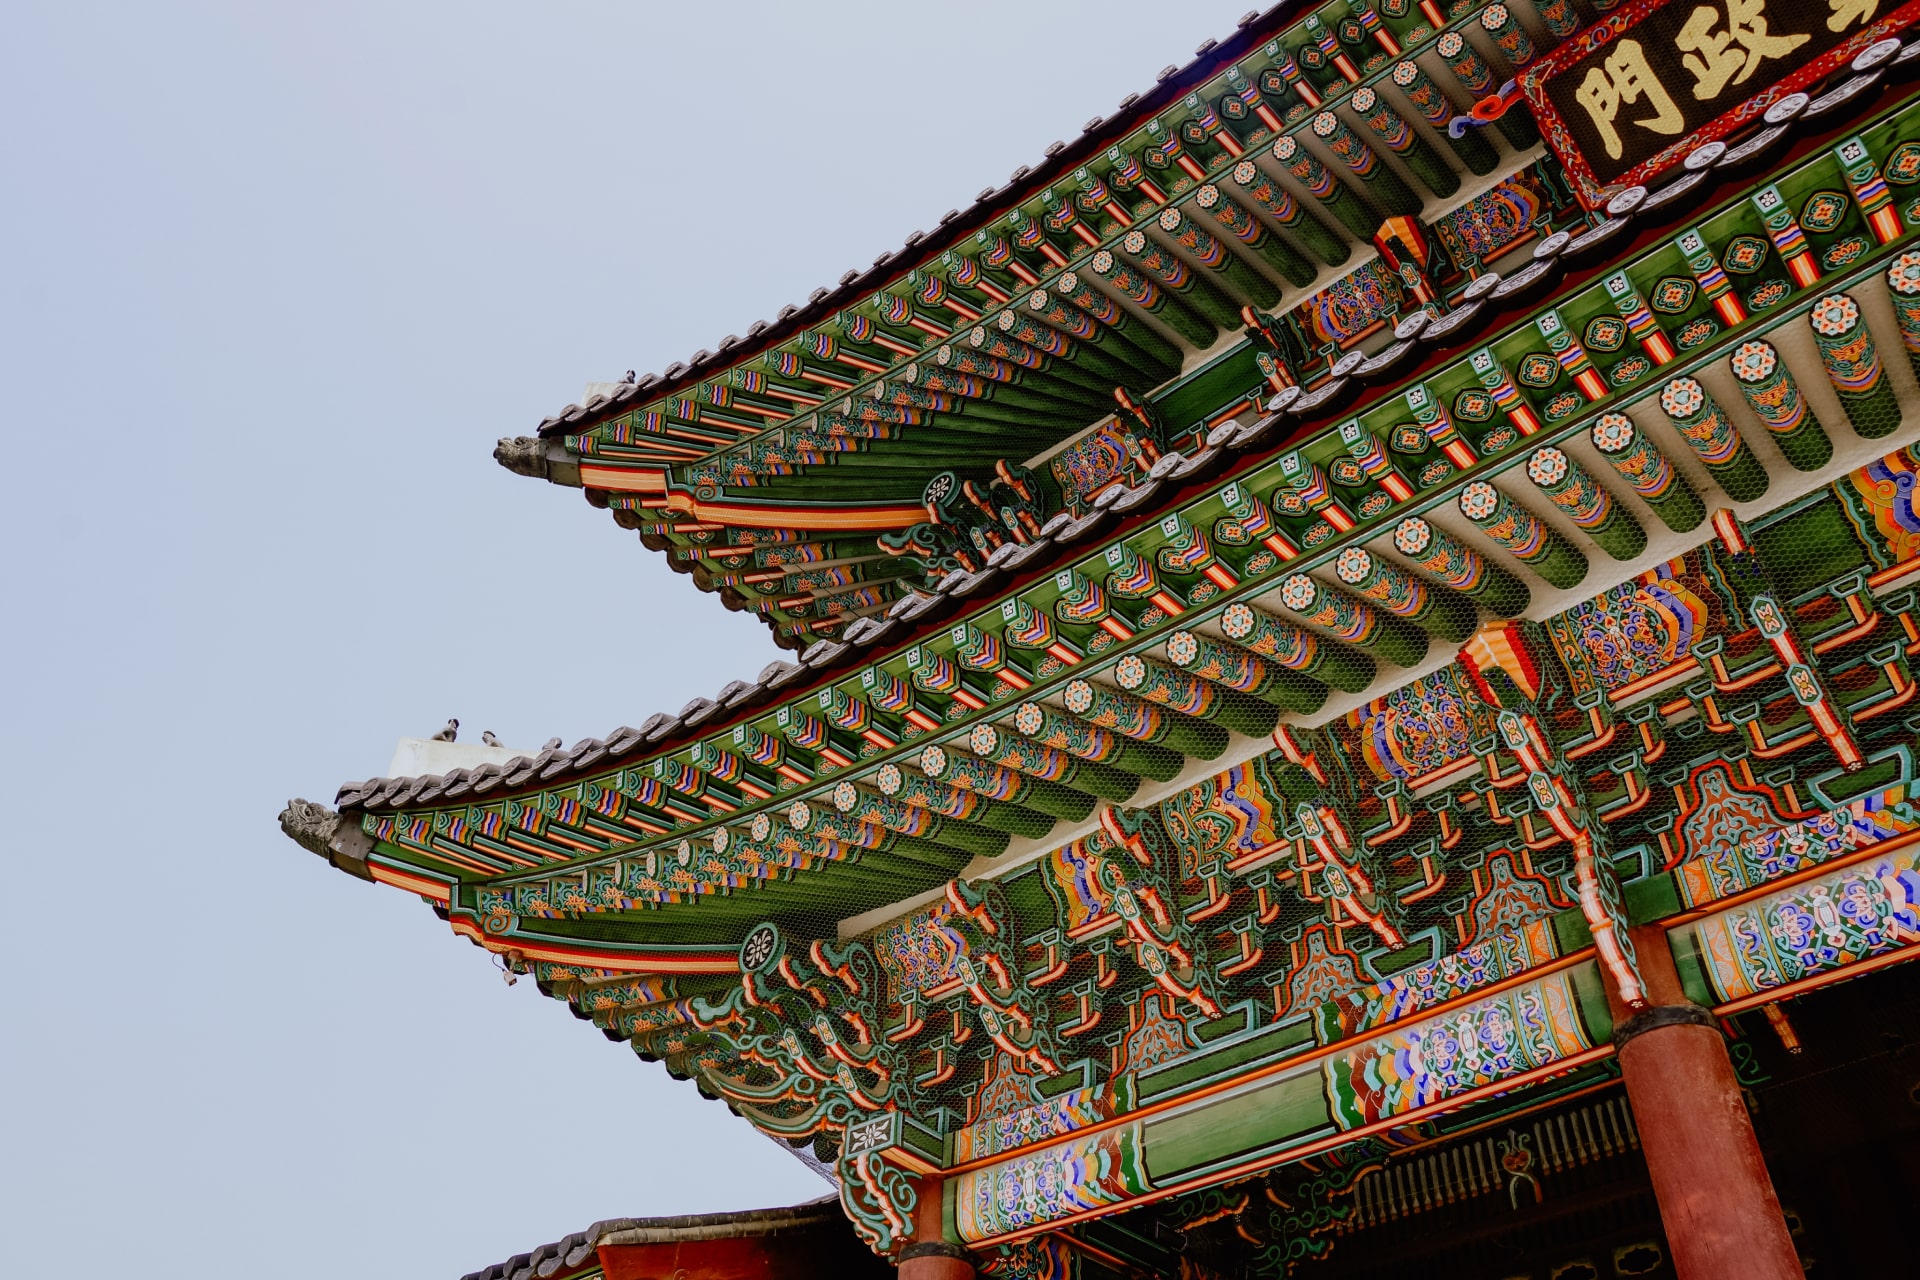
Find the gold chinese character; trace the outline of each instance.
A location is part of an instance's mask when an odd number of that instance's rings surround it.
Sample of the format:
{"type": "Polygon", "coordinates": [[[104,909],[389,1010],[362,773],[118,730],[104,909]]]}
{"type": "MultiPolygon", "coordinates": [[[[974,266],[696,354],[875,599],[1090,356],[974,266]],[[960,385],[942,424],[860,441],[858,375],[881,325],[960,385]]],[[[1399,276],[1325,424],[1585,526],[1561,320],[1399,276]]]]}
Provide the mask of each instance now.
{"type": "Polygon", "coordinates": [[[1830,30],[1840,32],[1855,21],[1864,22],[1873,17],[1877,11],[1879,0],[1828,0],[1831,13],[1827,23],[1830,30]]]}
{"type": "Polygon", "coordinates": [[[1744,83],[1764,58],[1780,58],[1811,39],[1811,35],[1770,36],[1765,12],[1766,0],[1727,0],[1727,30],[1717,33],[1713,30],[1720,16],[1714,7],[1705,5],[1695,8],[1675,38],[1675,45],[1684,52],[1680,62],[1695,78],[1694,97],[1699,100],[1712,100],[1730,83],[1744,83]]]}
{"type": "Polygon", "coordinates": [[[1638,40],[1620,40],[1606,59],[1590,68],[1575,97],[1590,114],[1611,158],[1618,159],[1622,153],[1622,142],[1614,125],[1622,105],[1638,103],[1644,94],[1647,104],[1656,110],[1653,116],[1632,119],[1628,122],[1661,134],[1678,134],[1683,128],[1684,118],[1659,80],[1655,77],[1638,40]]]}

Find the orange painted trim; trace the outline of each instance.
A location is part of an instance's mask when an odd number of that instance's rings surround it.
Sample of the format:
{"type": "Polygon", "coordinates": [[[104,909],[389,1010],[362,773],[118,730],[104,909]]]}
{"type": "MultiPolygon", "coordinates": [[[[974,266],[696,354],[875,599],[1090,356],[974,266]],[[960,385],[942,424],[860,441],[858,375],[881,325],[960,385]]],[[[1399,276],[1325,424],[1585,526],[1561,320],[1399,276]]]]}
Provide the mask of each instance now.
{"type": "Polygon", "coordinates": [[[1642,692],[1668,681],[1700,670],[1700,663],[1689,658],[1626,684],[1608,694],[1607,699],[1616,706],[1635,697],[1642,692]]]}
{"type": "Polygon", "coordinates": [[[952,1166],[946,1171],[950,1177],[1000,1163],[1020,1153],[1051,1144],[1068,1135],[1076,1139],[1179,1109],[1209,1097],[1292,1072],[1306,1064],[1314,1063],[1388,1032],[1393,1027],[1428,1020],[1461,1006],[1572,967],[1597,957],[1597,949],[1591,945],[1460,997],[1436,1004],[1412,1015],[1241,1076],[1140,1107],[1110,1119],[1022,1147],[1008,1149],[993,1156],[952,1166]]]}
{"type": "Polygon", "coordinates": [[[686,493],[675,491],[668,494],[668,508],[732,526],[756,528],[797,528],[826,531],[873,531],[898,529],[926,519],[925,507],[907,505],[883,507],[778,507],[701,501],[686,493]]]}
{"type": "Polygon", "coordinates": [[[1916,830],[1778,879],[1702,905],[1696,908],[1654,922],[1669,931],[1704,918],[1738,907],[1812,879],[1903,848],[1920,840],[1920,830],[1916,830]]]}
{"type": "Polygon", "coordinates": [[[1832,983],[1860,976],[1895,964],[1920,958],[1920,946],[1910,945],[1891,952],[1835,969],[1713,1007],[1712,1012],[1717,1016],[1726,1016],[1795,997],[1832,983]]]}
{"type": "MultiPolygon", "coordinates": [[[[1511,1125],[1513,1116],[1500,1116],[1426,1140],[1399,1147],[1393,1154],[1402,1156],[1428,1148],[1454,1142],[1461,1138],[1490,1131],[1511,1125]]],[[[1609,1079],[1557,1096],[1552,1101],[1557,1104],[1563,1104],[1619,1088],[1621,1083],[1616,1079],[1609,1079]]],[[[1078,1249],[1097,1260],[1104,1261],[1110,1256],[1095,1249],[1076,1237],[1062,1236],[1063,1242],[1072,1248],[1078,1249]]],[[[1124,1270],[1124,1264],[1116,1264],[1124,1270]]]]}
{"type": "Polygon", "coordinates": [[[470,871],[484,878],[490,878],[501,873],[498,868],[491,867],[473,855],[483,852],[508,862],[521,869],[532,869],[543,864],[488,850],[472,850],[437,837],[431,837],[431,847],[424,852],[435,859],[470,871]]]}
{"type": "Polygon", "coordinates": [[[470,938],[488,950],[497,952],[516,951],[529,960],[579,965],[626,973],[674,974],[735,974],[739,972],[737,954],[733,952],[707,952],[674,954],[615,952],[562,945],[509,935],[487,935],[475,922],[457,917],[449,925],[456,934],[470,938]]]}
{"type": "Polygon", "coordinates": [[[583,487],[620,492],[667,493],[667,472],[660,470],[606,467],[583,463],[579,469],[583,487]]]}
{"type": "Polygon", "coordinates": [[[1479,756],[1467,755],[1447,763],[1434,770],[1407,780],[1406,785],[1409,792],[1420,791],[1437,784],[1451,782],[1457,777],[1468,773],[1483,766],[1479,756]]]}
{"type": "Polygon", "coordinates": [[[1610,1042],[1540,1068],[1482,1086],[1445,1100],[1241,1164],[1118,1203],[1084,1211],[1016,1232],[966,1242],[972,1249],[1010,1243],[1086,1221],[1129,1210],[1203,1188],[1241,1179],[1281,1165],[1305,1159],[1373,1134],[1414,1123],[1558,1075],[1565,1074],[1612,1056],[1616,1049],[1610,1042]]]}
{"type": "Polygon", "coordinates": [[[1903,577],[1920,569],[1920,556],[1903,561],[1869,576],[1867,581],[1869,588],[1877,588],[1903,577]]]}
{"type": "Polygon", "coordinates": [[[450,901],[451,884],[393,869],[370,859],[366,864],[369,872],[377,882],[429,897],[444,903],[450,901]]]}

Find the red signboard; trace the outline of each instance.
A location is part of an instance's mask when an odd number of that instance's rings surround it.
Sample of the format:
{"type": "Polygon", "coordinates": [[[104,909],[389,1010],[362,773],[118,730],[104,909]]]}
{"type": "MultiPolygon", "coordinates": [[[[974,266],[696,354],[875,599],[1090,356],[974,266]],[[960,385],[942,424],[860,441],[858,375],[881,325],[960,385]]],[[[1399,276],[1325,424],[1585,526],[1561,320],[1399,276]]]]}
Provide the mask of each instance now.
{"type": "Polygon", "coordinates": [[[1589,207],[1600,205],[1613,192],[1648,180],[1680,163],[1694,148],[1754,120],[1779,98],[1829,77],[1870,44],[1920,21],[1920,0],[1893,7],[1890,0],[1634,0],[1577,34],[1520,74],[1519,83],[1548,141],[1589,207]]]}

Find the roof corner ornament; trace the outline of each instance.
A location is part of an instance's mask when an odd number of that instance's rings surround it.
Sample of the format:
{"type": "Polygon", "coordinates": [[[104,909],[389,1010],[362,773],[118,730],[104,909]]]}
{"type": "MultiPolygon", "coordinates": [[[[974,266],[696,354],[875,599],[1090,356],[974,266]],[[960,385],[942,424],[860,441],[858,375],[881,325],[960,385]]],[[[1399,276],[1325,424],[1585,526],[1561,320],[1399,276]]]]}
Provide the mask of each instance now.
{"type": "Polygon", "coordinates": [[[498,463],[515,474],[532,478],[546,479],[548,475],[545,442],[536,437],[522,436],[518,437],[503,437],[498,440],[493,455],[498,463]]]}
{"type": "Polygon", "coordinates": [[[372,839],[361,828],[358,822],[345,820],[343,815],[323,804],[299,798],[289,800],[278,818],[283,833],[303,848],[325,859],[336,868],[370,882],[374,878],[365,863],[372,848],[372,839]]]}
{"type": "Polygon", "coordinates": [[[328,845],[342,821],[340,814],[323,804],[300,798],[289,799],[279,818],[279,823],[284,834],[305,849],[324,858],[330,858],[332,851],[328,845]]]}

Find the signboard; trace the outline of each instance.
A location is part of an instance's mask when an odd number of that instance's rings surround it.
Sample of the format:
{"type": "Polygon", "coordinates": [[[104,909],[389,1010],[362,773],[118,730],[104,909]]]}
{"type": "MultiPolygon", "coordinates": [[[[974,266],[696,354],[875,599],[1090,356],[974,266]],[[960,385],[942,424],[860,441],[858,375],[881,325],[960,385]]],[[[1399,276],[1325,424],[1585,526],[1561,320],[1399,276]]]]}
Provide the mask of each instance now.
{"type": "Polygon", "coordinates": [[[1547,139],[1590,208],[1615,191],[1644,182],[1679,163],[1694,148],[1758,118],[1772,103],[1841,69],[1866,46],[1920,20],[1920,0],[1896,6],[1889,0],[1635,0],[1581,31],[1520,74],[1520,85],[1547,139]]]}

